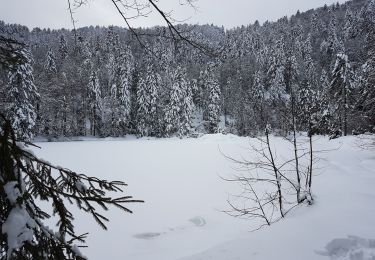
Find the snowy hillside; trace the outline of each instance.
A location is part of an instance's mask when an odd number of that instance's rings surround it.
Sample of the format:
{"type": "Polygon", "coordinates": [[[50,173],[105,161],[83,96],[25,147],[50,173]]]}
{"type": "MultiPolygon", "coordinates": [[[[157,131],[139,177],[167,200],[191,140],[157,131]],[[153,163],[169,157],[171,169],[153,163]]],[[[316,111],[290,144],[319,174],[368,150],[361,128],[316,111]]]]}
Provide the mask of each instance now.
{"type": "MultiPolygon", "coordinates": [[[[318,259],[357,260],[375,260],[375,158],[374,151],[359,149],[357,137],[347,137],[331,141],[322,137],[316,137],[315,146],[317,150],[327,150],[315,171],[313,191],[316,203],[312,206],[302,205],[289,212],[286,218],[273,225],[254,232],[249,232],[260,224],[231,217],[221,211],[229,209],[226,201],[229,194],[238,192],[240,188],[235,184],[223,181],[220,177],[227,177],[234,173],[233,164],[224,158],[220,151],[232,156],[250,158],[248,146],[255,139],[219,134],[205,136],[195,139],[137,139],[133,138],[53,143],[37,143],[43,148],[37,151],[38,155],[52,162],[86,174],[103,178],[123,180],[129,184],[127,192],[137,198],[146,200],[144,204],[130,205],[135,214],[123,216],[116,208],[107,213],[110,218],[109,228],[107,232],[98,229],[94,220],[80,212],[75,211],[76,225],[78,233],[90,232],[86,249],[82,249],[83,254],[94,260],[108,259],[149,260],[196,260],[200,259],[229,260],[239,259],[272,260],[314,260],[318,259]]],[[[278,137],[271,140],[281,156],[286,156],[292,152],[290,144],[278,137]]]]}

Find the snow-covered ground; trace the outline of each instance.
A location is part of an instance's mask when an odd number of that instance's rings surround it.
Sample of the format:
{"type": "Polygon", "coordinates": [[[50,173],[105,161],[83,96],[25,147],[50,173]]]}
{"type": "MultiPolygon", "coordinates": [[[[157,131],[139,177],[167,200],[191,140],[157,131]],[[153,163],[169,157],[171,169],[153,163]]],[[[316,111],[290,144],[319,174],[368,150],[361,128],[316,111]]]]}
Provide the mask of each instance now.
{"type": "MultiPolygon", "coordinates": [[[[329,150],[321,156],[326,160],[321,161],[314,177],[313,191],[315,195],[315,204],[311,206],[302,205],[289,213],[286,218],[272,225],[255,232],[250,232],[258,223],[231,217],[221,212],[229,208],[226,202],[229,194],[238,192],[240,188],[235,184],[223,181],[220,176],[227,177],[235,173],[232,163],[225,159],[220,150],[227,154],[235,157],[244,156],[249,158],[249,144],[253,139],[218,134],[205,136],[195,139],[138,139],[132,138],[49,143],[44,141],[37,144],[43,148],[35,152],[40,156],[54,163],[82,173],[107,179],[123,180],[129,184],[126,194],[145,200],[145,204],[132,204],[128,206],[135,211],[133,215],[126,215],[116,209],[106,212],[110,219],[108,232],[101,230],[89,216],[76,211],[76,227],[79,233],[90,232],[87,242],[89,247],[81,251],[92,260],[112,259],[145,260],[196,260],[200,259],[229,260],[239,259],[254,260],[317,260],[321,259],[352,260],[375,260],[375,151],[358,149],[357,138],[349,137],[331,141],[322,137],[316,139],[317,150],[329,150]]],[[[291,148],[282,138],[271,138],[280,156],[292,153],[291,148]]]]}

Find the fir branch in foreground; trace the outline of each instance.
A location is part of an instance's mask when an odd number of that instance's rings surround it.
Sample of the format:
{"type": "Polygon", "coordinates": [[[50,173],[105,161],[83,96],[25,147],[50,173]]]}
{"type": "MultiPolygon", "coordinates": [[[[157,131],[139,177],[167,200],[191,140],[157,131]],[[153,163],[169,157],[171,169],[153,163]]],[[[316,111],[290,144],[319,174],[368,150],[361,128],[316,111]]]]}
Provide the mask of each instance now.
{"type": "Polygon", "coordinates": [[[0,115],[1,128],[0,133],[0,219],[2,234],[0,234],[0,259],[86,259],[80,252],[74,243],[78,241],[84,244],[87,234],[76,235],[73,222],[74,218],[73,213],[65,206],[66,202],[75,203],[78,208],[90,214],[103,229],[107,229],[106,224],[109,220],[98,210],[98,206],[107,211],[110,206],[114,206],[129,214],[133,212],[124,204],[143,201],[134,199],[130,196],[111,197],[114,192],[123,192],[126,185],[123,181],[107,181],[74,172],[68,169],[56,166],[35,156],[27,147],[34,144],[23,142],[17,142],[11,124],[4,116],[0,115]],[[58,218],[58,231],[56,232],[44,225],[44,220],[50,218],[50,214],[41,209],[37,204],[38,200],[50,202],[52,209],[52,214],[58,218]]]}

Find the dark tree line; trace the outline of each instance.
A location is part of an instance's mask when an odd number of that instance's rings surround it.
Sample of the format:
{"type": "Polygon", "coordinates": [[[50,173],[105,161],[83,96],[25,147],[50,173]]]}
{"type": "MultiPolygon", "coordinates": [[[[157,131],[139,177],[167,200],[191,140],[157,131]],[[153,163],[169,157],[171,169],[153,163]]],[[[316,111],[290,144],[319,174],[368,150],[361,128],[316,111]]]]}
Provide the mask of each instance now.
{"type": "Polygon", "coordinates": [[[117,27],[84,27],[75,31],[42,29],[36,28],[31,31],[20,25],[0,24],[0,34],[24,42],[28,47],[23,50],[28,58],[27,66],[12,69],[10,74],[2,72],[0,76],[1,110],[13,118],[15,128],[27,133],[29,139],[32,134],[51,137],[84,135],[105,136],[120,136],[128,134],[155,136],[187,136],[202,132],[211,133],[226,131],[242,135],[253,135],[264,131],[265,120],[275,132],[282,133],[313,130],[315,134],[327,134],[335,136],[374,131],[375,122],[374,57],[374,1],[359,0],[336,4],[282,18],[275,22],[257,23],[229,30],[211,25],[198,26],[184,25],[175,26],[183,36],[208,48],[217,50],[215,57],[208,56],[187,42],[176,42],[167,28],[159,27],[137,30],[138,36],[142,38],[145,49],[130,31],[117,27]],[[23,120],[28,120],[30,129],[24,129],[23,120]]]}

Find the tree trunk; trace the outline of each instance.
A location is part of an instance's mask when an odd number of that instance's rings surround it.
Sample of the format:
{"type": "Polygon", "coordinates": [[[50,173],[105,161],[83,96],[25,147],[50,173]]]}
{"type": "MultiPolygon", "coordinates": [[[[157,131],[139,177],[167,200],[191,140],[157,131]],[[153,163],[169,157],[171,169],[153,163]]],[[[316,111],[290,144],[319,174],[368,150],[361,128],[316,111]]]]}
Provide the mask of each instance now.
{"type": "Polygon", "coordinates": [[[296,125],[295,106],[295,102],[294,93],[292,93],[292,112],[293,130],[293,144],[294,148],[295,164],[297,181],[297,185],[296,189],[297,195],[297,202],[300,203],[301,201],[300,191],[301,189],[301,182],[299,168],[298,152],[296,136],[296,125]]]}
{"type": "Polygon", "coordinates": [[[275,164],[273,154],[270,145],[269,138],[269,134],[267,126],[266,127],[266,137],[268,150],[270,155],[271,161],[275,176],[275,180],[276,180],[278,196],[279,208],[281,216],[284,218],[285,216],[283,208],[282,196],[281,187],[281,176],[279,176],[278,171],[278,170],[275,164]]]}

